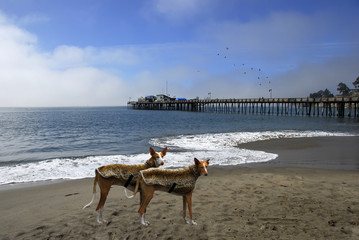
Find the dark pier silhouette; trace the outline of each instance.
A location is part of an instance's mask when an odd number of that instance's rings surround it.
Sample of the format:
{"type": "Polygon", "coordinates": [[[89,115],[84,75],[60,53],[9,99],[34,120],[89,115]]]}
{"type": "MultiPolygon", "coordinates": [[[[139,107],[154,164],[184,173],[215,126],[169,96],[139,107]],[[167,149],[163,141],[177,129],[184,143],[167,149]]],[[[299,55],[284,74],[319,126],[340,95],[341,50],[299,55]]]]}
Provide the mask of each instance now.
{"type": "Polygon", "coordinates": [[[339,117],[359,117],[359,97],[334,97],[332,98],[263,98],[241,99],[200,99],[182,100],[160,101],[136,101],[128,102],[128,106],[134,109],[145,110],[172,110],[183,111],[206,112],[240,113],[245,114],[257,114],[280,115],[291,115],[314,116],[339,117]]]}

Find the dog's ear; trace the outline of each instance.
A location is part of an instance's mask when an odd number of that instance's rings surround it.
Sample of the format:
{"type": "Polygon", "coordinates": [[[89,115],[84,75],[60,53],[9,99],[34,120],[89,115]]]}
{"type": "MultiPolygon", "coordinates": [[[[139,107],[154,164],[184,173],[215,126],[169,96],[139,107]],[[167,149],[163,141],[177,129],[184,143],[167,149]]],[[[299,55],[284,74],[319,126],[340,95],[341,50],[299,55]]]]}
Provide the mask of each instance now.
{"type": "Polygon", "coordinates": [[[149,150],[151,155],[152,156],[156,153],[151,146],[149,150]]]}
{"type": "Polygon", "coordinates": [[[206,161],[207,167],[209,164],[209,160],[211,159],[207,159],[206,161]]]}
{"type": "Polygon", "coordinates": [[[196,158],[194,158],[194,161],[196,165],[199,165],[200,163],[200,161],[196,158]]]}
{"type": "Polygon", "coordinates": [[[162,151],[162,155],[165,156],[167,152],[167,147],[165,147],[162,151]]]}

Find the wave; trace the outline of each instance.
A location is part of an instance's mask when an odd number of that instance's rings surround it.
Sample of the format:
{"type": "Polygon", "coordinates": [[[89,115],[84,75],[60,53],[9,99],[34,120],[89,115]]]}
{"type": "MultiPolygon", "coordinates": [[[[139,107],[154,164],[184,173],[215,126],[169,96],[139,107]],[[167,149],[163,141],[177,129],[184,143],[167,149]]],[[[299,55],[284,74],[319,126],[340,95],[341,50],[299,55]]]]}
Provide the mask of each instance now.
{"type": "MultiPolygon", "coordinates": [[[[257,141],[284,138],[312,137],[333,136],[355,136],[349,133],[313,131],[265,131],[263,132],[240,132],[191,135],[183,135],[161,138],[155,138],[150,140],[150,144],[158,148],[162,148],[167,146],[169,150],[165,158],[165,168],[176,167],[184,167],[192,164],[194,156],[201,160],[210,159],[211,165],[217,165],[224,166],[260,162],[266,162],[277,158],[277,154],[260,151],[249,150],[240,148],[240,144],[257,141]]],[[[60,158],[52,159],[36,162],[21,163],[13,165],[1,166],[0,170],[3,174],[0,175],[0,185],[15,183],[21,183],[65,179],[80,179],[94,176],[94,170],[99,166],[111,164],[135,164],[144,163],[151,156],[147,153],[142,154],[101,156],[94,156],[71,158],[60,158]]]]}
{"type": "Polygon", "coordinates": [[[188,135],[183,135],[171,137],[163,138],[152,139],[150,142],[151,144],[162,147],[167,146],[173,148],[179,148],[191,150],[217,150],[223,148],[232,148],[244,143],[284,138],[294,138],[317,137],[344,136],[358,136],[355,134],[340,132],[311,131],[302,131],[286,130],[284,131],[273,131],[251,132],[240,132],[222,133],[210,134],[188,135]]]}

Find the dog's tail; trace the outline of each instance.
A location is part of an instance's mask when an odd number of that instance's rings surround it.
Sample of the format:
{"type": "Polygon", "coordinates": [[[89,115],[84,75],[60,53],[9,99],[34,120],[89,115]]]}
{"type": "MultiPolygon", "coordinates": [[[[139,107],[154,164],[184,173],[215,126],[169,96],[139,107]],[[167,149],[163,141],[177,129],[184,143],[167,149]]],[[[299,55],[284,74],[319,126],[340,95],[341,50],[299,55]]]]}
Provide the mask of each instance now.
{"type": "Polygon", "coordinates": [[[138,178],[136,182],[135,190],[134,191],[133,196],[135,196],[138,191],[140,182],[142,178],[142,173],[140,172],[141,173],[138,178]]]}
{"type": "Polygon", "coordinates": [[[126,197],[130,199],[134,197],[135,195],[134,194],[130,196],[128,194],[126,188],[124,188],[125,193],[126,197]]]}
{"type": "Polygon", "coordinates": [[[89,203],[82,208],[84,209],[90,207],[91,205],[94,201],[96,193],[96,187],[98,180],[99,175],[98,170],[97,168],[95,171],[95,175],[93,187],[93,191],[92,200],[89,202],[91,203],[89,203]]]}

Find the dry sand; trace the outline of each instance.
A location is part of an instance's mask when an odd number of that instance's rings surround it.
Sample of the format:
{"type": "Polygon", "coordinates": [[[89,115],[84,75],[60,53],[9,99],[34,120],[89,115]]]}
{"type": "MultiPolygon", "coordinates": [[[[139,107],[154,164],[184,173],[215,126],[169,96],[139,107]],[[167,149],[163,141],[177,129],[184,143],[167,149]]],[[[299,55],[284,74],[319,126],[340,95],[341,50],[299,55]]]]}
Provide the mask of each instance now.
{"type": "MultiPolygon", "coordinates": [[[[93,179],[87,179],[14,189],[0,190],[0,239],[336,239],[359,239],[359,171],[327,170],[309,168],[287,167],[280,167],[262,167],[258,168],[246,167],[221,168],[210,166],[208,177],[199,177],[193,196],[193,214],[198,225],[186,225],[182,219],[182,197],[157,191],[147,210],[147,218],[151,223],[150,227],[141,226],[137,213],[139,201],[139,195],[132,199],[127,199],[124,194],[123,187],[116,186],[112,188],[105,206],[104,216],[110,223],[102,225],[96,223],[95,207],[99,198],[98,193],[94,204],[89,209],[81,210],[91,199],[93,179]]],[[[347,148],[349,159],[359,159],[358,152],[353,141],[357,143],[358,137],[352,138],[329,138],[312,140],[308,146],[303,146],[303,139],[297,139],[297,148],[291,147],[293,143],[277,143],[247,146],[254,149],[258,147],[267,151],[277,152],[281,162],[287,150],[295,155],[293,161],[304,157],[323,158],[332,163],[338,156],[324,153],[320,143],[325,141],[327,150],[342,145],[355,147],[347,148]]]]}

